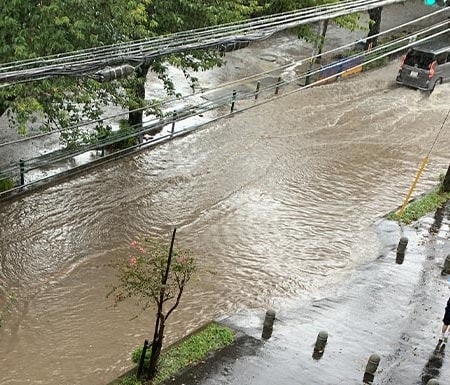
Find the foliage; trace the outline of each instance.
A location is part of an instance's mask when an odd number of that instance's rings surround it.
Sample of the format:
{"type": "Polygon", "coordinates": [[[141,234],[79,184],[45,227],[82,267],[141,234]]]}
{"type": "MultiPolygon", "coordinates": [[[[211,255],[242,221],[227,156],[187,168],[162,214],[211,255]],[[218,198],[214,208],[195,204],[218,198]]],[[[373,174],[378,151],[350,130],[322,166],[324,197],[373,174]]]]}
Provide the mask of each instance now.
{"type": "MultiPolygon", "coordinates": [[[[188,366],[193,365],[202,360],[211,352],[231,344],[234,339],[234,335],[231,329],[213,322],[203,329],[187,338],[180,343],[171,347],[167,350],[162,352],[159,370],[157,375],[153,381],[153,385],[162,382],[174,375],[182,369],[188,366]]],[[[133,362],[138,363],[143,349],[139,346],[132,354],[132,358],[133,362]]],[[[148,365],[151,352],[148,348],[144,365],[148,365]]],[[[128,385],[128,383],[121,383],[119,385],[128,385]]]]}
{"type": "MultiPolygon", "coordinates": [[[[250,17],[323,4],[335,0],[204,0],[200,2],[189,0],[120,0],[109,2],[102,0],[40,0],[35,2],[8,0],[1,8],[0,38],[2,42],[0,49],[0,63],[6,63],[117,43],[241,20],[250,17]]],[[[170,64],[182,69],[191,86],[195,90],[197,78],[190,73],[222,65],[223,61],[218,47],[208,50],[192,51],[144,62],[130,78],[104,83],[98,83],[81,73],[73,77],[61,77],[0,88],[0,115],[8,110],[11,125],[17,127],[19,133],[25,133],[29,124],[35,124],[45,131],[70,128],[62,131],[61,142],[65,147],[74,148],[91,143],[112,130],[101,122],[88,129],[71,127],[100,118],[107,105],[115,105],[131,110],[143,108],[148,114],[155,114],[154,105],[145,101],[145,81],[148,71],[153,71],[163,82],[168,95],[177,95],[176,88],[167,72],[170,64]]],[[[340,26],[353,29],[358,27],[358,15],[348,15],[334,20],[340,26]]],[[[300,36],[311,41],[319,38],[309,26],[302,26],[298,31],[300,36]]],[[[130,125],[142,123],[142,112],[130,114],[130,125]]]]}
{"type": "Polygon", "coordinates": [[[9,178],[2,178],[4,179],[0,179],[0,192],[6,191],[11,189],[15,187],[15,183],[13,179],[9,178]]]}
{"type": "MultiPolygon", "coordinates": [[[[157,306],[161,304],[160,294],[163,287],[162,278],[166,269],[169,248],[164,244],[150,237],[145,237],[140,240],[132,242],[131,246],[132,250],[132,255],[128,258],[116,264],[118,279],[119,283],[113,287],[109,295],[114,293],[114,299],[116,304],[128,298],[134,298],[143,311],[155,305],[157,306]]],[[[196,270],[195,261],[189,250],[174,250],[167,282],[164,288],[164,295],[162,299],[162,303],[173,300],[177,301],[164,316],[166,320],[178,303],[184,288],[196,270]]]]}
{"type": "Polygon", "coordinates": [[[119,123],[119,130],[115,131],[107,130],[103,131],[102,135],[97,136],[96,140],[101,140],[109,142],[110,144],[105,145],[105,148],[110,151],[114,151],[123,149],[128,148],[133,146],[137,143],[137,139],[135,130],[129,126],[128,121],[122,119],[119,123]]]}
{"type": "Polygon", "coordinates": [[[406,224],[410,224],[423,216],[428,213],[442,206],[446,202],[450,199],[450,193],[441,193],[438,191],[434,191],[422,197],[415,200],[408,205],[400,218],[396,212],[393,212],[388,215],[388,219],[394,220],[398,220],[406,224]]]}
{"type": "MultiPolygon", "coordinates": [[[[43,0],[34,2],[11,0],[2,4],[1,13],[3,22],[0,26],[0,36],[2,43],[0,50],[0,63],[4,63],[50,55],[125,41],[134,38],[141,38],[148,35],[146,7],[151,0],[141,0],[106,2],[99,0],[84,1],[78,0],[43,0]]],[[[10,124],[17,127],[19,133],[25,133],[30,123],[37,123],[45,131],[69,127],[85,121],[95,120],[100,117],[105,106],[111,104],[126,106],[130,101],[118,82],[99,83],[84,76],[62,77],[7,87],[0,90],[0,114],[9,109],[10,124]]],[[[61,137],[63,144],[70,148],[90,143],[97,133],[76,129],[66,131],[61,137]]],[[[102,130],[103,126],[100,122],[93,130],[102,130]]]]}
{"type": "MultiPolygon", "coordinates": [[[[3,21],[0,27],[0,36],[2,43],[0,50],[0,63],[5,63],[133,40],[242,19],[256,8],[256,0],[234,0],[193,2],[186,0],[121,0],[110,2],[99,0],[84,1],[80,0],[43,0],[33,3],[16,0],[10,0],[1,7],[0,15],[3,21]]],[[[141,72],[127,80],[99,83],[85,76],[67,77],[16,85],[0,89],[0,114],[9,109],[10,124],[17,127],[20,133],[25,133],[30,123],[38,123],[43,131],[71,127],[82,122],[95,120],[100,117],[106,105],[113,104],[132,110],[146,106],[143,95],[138,90],[143,87],[147,72],[150,67],[163,81],[169,93],[173,93],[174,87],[167,72],[167,63],[159,59],[143,64],[141,72]]],[[[222,62],[216,53],[193,52],[180,55],[173,63],[187,70],[192,64],[192,69],[209,68],[222,62]]],[[[60,137],[65,146],[71,148],[91,143],[100,133],[109,129],[99,122],[93,130],[69,129],[60,137]]]]}
{"type": "MultiPolygon", "coordinates": [[[[336,0],[259,0],[260,7],[255,11],[258,16],[297,10],[298,9],[313,7],[336,2],[336,0]]],[[[360,23],[360,13],[354,13],[332,19],[332,22],[342,28],[345,28],[353,31],[357,29],[368,29],[360,23]]],[[[321,37],[321,32],[314,25],[306,24],[307,25],[302,25],[296,28],[298,37],[309,42],[317,42],[321,37]]]]}
{"type": "MultiPolygon", "coordinates": [[[[131,245],[133,253],[127,261],[121,261],[116,265],[119,283],[113,287],[109,295],[114,294],[115,304],[129,298],[134,298],[140,307],[142,312],[152,306],[156,305],[156,320],[148,373],[149,378],[154,378],[156,372],[163,343],[166,321],[179,304],[186,285],[196,270],[195,261],[188,250],[173,250],[171,244],[169,257],[167,252],[168,248],[160,242],[148,236],[138,241],[133,241],[131,245]],[[168,310],[163,306],[168,303],[168,310]]],[[[172,243],[174,240],[176,230],[174,230],[172,243]]]]}

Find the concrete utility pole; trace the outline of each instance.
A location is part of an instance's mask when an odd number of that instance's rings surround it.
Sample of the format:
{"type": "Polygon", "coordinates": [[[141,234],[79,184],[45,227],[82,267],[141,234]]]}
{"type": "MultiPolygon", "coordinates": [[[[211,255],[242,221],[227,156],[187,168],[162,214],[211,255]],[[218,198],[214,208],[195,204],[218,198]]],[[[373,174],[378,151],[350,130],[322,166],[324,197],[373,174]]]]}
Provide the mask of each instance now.
{"type": "Polygon", "coordinates": [[[450,192],[450,164],[449,167],[445,176],[443,183],[443,191],[446,192],[450,192]]]}

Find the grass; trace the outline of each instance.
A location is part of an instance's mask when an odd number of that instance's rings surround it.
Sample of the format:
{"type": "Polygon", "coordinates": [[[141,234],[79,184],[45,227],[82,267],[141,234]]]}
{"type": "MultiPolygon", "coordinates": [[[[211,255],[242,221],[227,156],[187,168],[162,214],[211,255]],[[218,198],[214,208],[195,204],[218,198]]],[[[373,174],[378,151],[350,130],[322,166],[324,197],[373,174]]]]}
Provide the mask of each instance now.
{"type": "Polygon", "coordinates": [[[6,191],[11,189],[15,187],[15,185],[14,181],[10,178],[3,178],[5,179],[0,179],[0,192],[6,191]]]}
{"type": "MultiPolygon", "coordinates": [[[[181,370],[197,363],[206,358],[210,352],[214,351],[231,344],[234,339],[234,334],[232,330],[228,328],[215,323],[211,323],[203,329],[198,332],[191,335],[178,344],[161,353],[158,372],[151,385],[156,385],[161,383],[177,373],[181,370]]],[[[140,385],[141,383],[133,374],[122,378],[118,385],[140,385]]],[[[143,348],[139,347],[132,354],[133,362],[138,363],[143,348]]],[[[146,353],[146,364],[148,365],[150,355],[146,353]]]]}
{"type": "Polygon", "coordinates": [[[440,207],[450,199],[450,192],[446,193],[436,190],[414,201],[407,205],[401,217],[398,217],[397,212],[392,212],[388,215],[388,219],[400,221],[406,224],[410,224],[428,213],[433,211],[440,207]]]}

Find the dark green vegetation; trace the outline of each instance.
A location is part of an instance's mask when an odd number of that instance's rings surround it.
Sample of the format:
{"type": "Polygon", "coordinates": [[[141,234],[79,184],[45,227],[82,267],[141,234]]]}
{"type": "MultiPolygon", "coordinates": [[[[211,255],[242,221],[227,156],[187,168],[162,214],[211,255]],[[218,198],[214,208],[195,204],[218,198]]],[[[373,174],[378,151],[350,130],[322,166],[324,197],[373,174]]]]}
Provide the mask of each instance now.
{"type": "Polygon", "coordinates": [[[435,210],[440,207],[447,202],[450,198],[450,192],[444,192],[443,187],[443,182],[444,178],[441,175],[441,182],[439,187],[435,190],[413,201],[407,205],[401,217],[399,218],[397,212],[392,212],[388,215],[388,219],[400,221],[406,224],[410,224],[425,215],[435,210]]]}
{"type": "MultiPolygon", "coordinates": [[[[2,42],[0,49],[0,64],[39,58],[45,56],[119,43],[246,19],[253,17],[329,3],[336,0],[204,0],[200,2],[188,0],[119,0],[111,2],[100,0],[41,0],[34,2],[18,0],[7,0],[0,8],[0,38],[2,42]]],[[[64,128],[99,119],[107,105],[114,105],[130,110],[143,109],[152,114],[157,113],[152,102],[145,100],[144,84],[148,72],[152,71],[163,81],[168,95],[176,95],[176,89],[168,73],[168,64],[181,68],[194,89],[196,81],[193,72],[221,65],[223,59],[218,49],[186,52],[181,54],[148,60],[140,64],[133,75],[125,79],[102,83],[81,74],[12,85],[0,89],[0,115],[6,111],[10,112],[10,124],[23,134],[31,123],[38,124],[46,131],[64,128]]],[[[69,129],[61,137],[62,143],[69,148],[74,148],[92,143],[114,134],[108,124],[99,121],[91,130],[69,129]]],[[[348,15],[332,21],[343,27],[353,29],[358,25],[358,15],[348,15]]],[[[320,39],[318,32],[308,26],[297,29],[299,36],[309,40],[320,39]]],[[[142,123],[142,111],[130,113],[129,126],[136,130],[142,123]]]]}
{"type": "Polygon", "coordinates": [[[10,178],[6,178],[4,179],[0,179],[0,192],[9,190],[13,188],[14,188],[15,184],[13,180],[10,178]]]}
{"type": "MultiPolygon", "coordinates": [[[[207,357],[209,353],[222,348],[232,343],[234,339],[234,334],[232,330],[228,328],[215,323],[211,323],[204,328],[171,347],[161,353],[159,368],[158,372],[152,383],[153,385],[161,383],[190,365],[194,365],[207,357]]],[[[133,373],[121,378],[117,385],[135,385],[140,384],[133,373]]],[[[142,348],[137,348],[132,354],[132,358],[133,362],[138,363],[142,352],[142,348]]],[[[150,349],[147,352],[145,364],[148,366],[150,349]]]]}

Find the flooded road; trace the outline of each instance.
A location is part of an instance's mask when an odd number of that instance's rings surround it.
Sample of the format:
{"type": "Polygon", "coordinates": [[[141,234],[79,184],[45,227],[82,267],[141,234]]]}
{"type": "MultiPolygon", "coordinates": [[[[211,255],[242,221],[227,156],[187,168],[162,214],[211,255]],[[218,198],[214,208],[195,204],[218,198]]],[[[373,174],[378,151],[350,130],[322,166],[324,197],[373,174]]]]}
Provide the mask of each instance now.
{"type": "MultiPolygon", "coordinates": [[[[108,263],[128,256],[130,242],[141,233],[169,239],[171,229],[176,225],[178,246],[191,248],[204,270],[188,289],[182,305],[168,326],[167,343],[173,341],[211,318],[250,309],[260,310],[293,298],[323,298],[348,278],[355,268],[375,258],[381,248],[372,226],[375,220],[402,202],[448,111],[449,85],[444,85],[428,98],[418,91],[395,87],[394,80],[399,63],[340,82],[310,89],[234,116],[200,131],[34,194],[0,206],[1,305],[7,292],[19,297],[0,332],[0,384],[104,384],[131,366],[128,353],[152,333],[153,313],[132,321],[128,320],[139,310],[130,303],[115,308],[105,296],[115,277],[108,263]]],[[[418,186],[418,194],[436,186],[436,177],[447,169],[450,140],[448,128],[444,128],[430,157],[430,162],[418,186]]]]}

